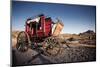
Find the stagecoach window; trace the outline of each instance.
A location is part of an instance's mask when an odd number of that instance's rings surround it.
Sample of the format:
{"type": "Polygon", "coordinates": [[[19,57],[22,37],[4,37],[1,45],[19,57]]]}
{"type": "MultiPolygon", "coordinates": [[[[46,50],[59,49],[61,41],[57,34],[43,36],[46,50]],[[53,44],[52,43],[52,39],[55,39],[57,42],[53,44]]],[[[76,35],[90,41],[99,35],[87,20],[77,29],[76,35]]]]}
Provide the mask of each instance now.
{"type": "Polygon", "coordinates": [[[30,22],[29,26],[32,30],[32,28],[37,29],[41,28],[40,27],[39,23],[35,22],[30,22]]]}
{"type": "Polygon", "coordinates": [[[51,17],[49,17],[44,20],[47,21],[47,22],[51,20],[51,17]]]}

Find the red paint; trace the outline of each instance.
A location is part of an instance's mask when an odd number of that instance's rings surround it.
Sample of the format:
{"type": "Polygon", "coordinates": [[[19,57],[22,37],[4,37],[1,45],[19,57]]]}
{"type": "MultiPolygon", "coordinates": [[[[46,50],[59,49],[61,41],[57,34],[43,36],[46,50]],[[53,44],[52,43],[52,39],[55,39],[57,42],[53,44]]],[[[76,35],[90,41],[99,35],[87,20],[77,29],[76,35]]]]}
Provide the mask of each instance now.
{"type": "Polygon", "coordinates": [[[51,18],[47,18],[43,15],[41,16],[40,17],[40,23],[39,21],[38,25],[39,23],[38,28],[37,30],[35,26],[36,24],[36,22],[32,22],[33,27],[30,27],[30,24],[32,23],[28,23],[26,22],[25,32],[27,32],[30,36],[31,37],[35,37],[37,35],[38,38],[47,37],[51,36],[52,32],[52,25],[51,27],[52,23],[52,19],[51,18]]]}

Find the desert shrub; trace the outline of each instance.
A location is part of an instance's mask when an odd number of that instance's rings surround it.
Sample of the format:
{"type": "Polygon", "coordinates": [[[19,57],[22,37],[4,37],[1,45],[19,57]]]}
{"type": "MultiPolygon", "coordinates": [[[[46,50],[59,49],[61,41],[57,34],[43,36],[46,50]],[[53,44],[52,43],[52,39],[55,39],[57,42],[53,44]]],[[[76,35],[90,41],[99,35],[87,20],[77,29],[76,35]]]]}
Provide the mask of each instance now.
{"type": "Polygon", "coordinates": [[[74,41],[75,39],[72,37],[67,40],[71,41],[74,41]]]}

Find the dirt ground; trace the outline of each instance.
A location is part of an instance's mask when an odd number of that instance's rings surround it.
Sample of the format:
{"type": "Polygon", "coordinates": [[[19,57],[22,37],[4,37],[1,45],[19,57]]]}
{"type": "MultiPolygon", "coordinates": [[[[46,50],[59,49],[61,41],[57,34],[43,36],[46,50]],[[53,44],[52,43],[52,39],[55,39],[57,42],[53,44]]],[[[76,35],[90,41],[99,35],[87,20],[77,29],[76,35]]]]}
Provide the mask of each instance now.
{"type": "Polygon", "coordinates": [[[22,65],[20,66],[26,65],[30,65],[45,64],[49,64],[64,63],[68,63],[81,62],[96,61],[96,48],[95,47],[91,47],[79,46],[74,46],[72,44],[70,48],[66,47],[62,49],[62,53],[55,57],[50,57],[38,52],[38,51],[30,49],[26,52],[22,53],[16,50],[16,49],[15,47],[12,51],[13,56],[12,54],[13,59],[12,57],[13,66],[14,65],[18,65],[18,66],[22,65]]]}
{"type": "Polygon", "coordinates": [[[13,37],[12,40],[12,65],[15,66],[32,65],[47,64],[53,64],[64,63],[68,63],[83,62],[96,61],[96,43],[92,44],[93,45],[85,43],[84,44],[80,43],[77,41],[71,41],[68,45],[71,47],[67,47],[66,44],[62,44],[62,51],[59,55],[58,53],[58,56],[52,57],[47,56],[42,53],[38,53],[40,52],[37,50],[33,50],[29,48],[27,52],[22,52],[24,53],[17,51],[16,46],[17,41],[16,41],[18,32],[15,32],[12,37],[13,37]],[[16,35],[14,34],[17,33],[16,35]]]}

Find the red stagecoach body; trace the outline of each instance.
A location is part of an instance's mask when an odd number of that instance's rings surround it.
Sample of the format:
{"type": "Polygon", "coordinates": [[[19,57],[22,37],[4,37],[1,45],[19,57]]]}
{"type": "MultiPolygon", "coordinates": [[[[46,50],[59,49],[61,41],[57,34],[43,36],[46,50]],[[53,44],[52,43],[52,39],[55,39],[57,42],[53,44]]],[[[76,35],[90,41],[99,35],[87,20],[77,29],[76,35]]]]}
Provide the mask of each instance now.
{"type": "Polygon", "coordinates": [[[40,16],[34,19],[28,19],[26,22],[26,24],[25,33],[26,31],[31,38],[35,38],[39,39],[51,36],[52,34],[52,24],[53,22],[51,18],[49,17],[47,18],[43,15],[38,15],[40,16]]]}
{"type": "Polygon", "coordinates": [[[17,39],[17,44],[16,46],[19,51],[27,51],[29,47],[34,48],[44,47],[43,48],[44,53],[45,53],[49,55],[57,55],[60,51],[60,43],[56,37],[57,36],[59,35],[64,25],[59,21],[56,23],[53,22],[51,18],[52,17],[47,17],[42,14],[40,15],[35,18],[31,18],[27,19],[25,26],[25,31],[21,31],[18,36],[17,39]],[[53,51],[56,50],[56,52],[53,51]]]}

